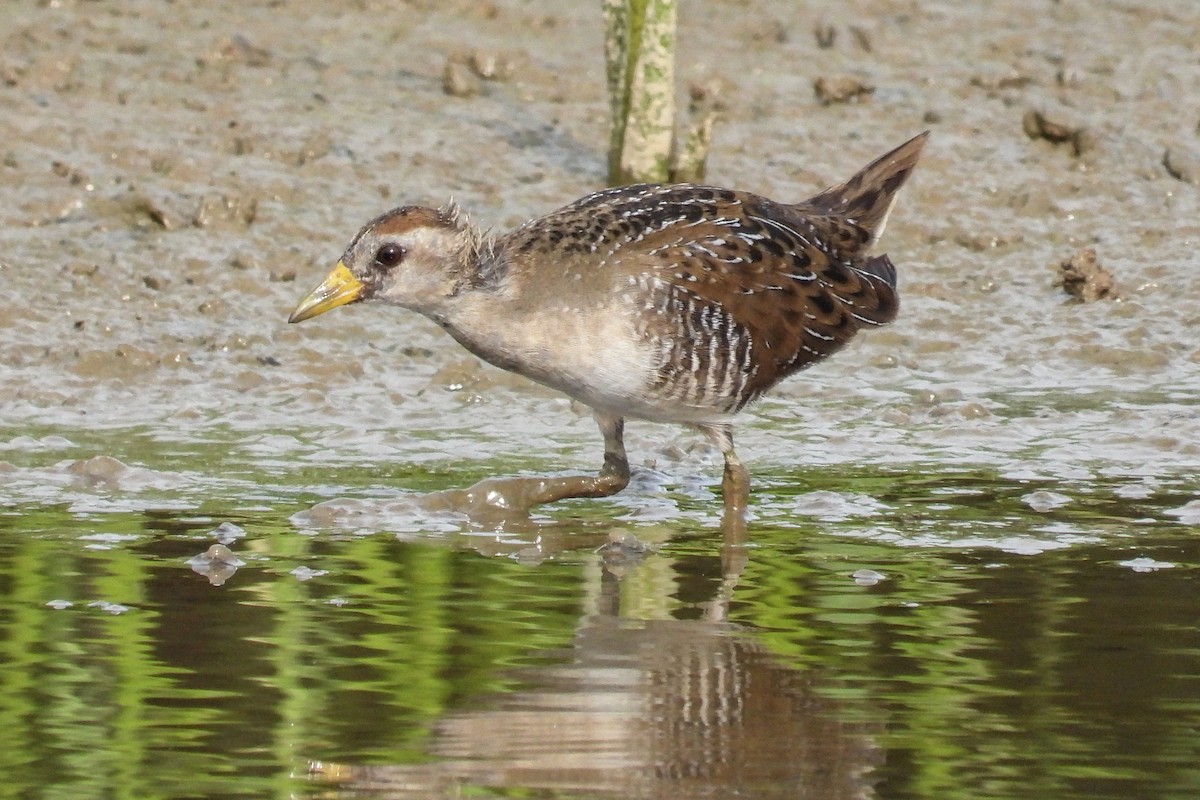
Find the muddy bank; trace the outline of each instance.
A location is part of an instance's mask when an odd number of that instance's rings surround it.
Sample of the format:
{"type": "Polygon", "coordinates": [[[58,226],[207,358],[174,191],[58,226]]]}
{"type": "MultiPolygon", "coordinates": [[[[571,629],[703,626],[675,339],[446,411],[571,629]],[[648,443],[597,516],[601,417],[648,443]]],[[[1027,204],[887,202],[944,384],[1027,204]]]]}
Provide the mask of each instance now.
{"type": "MultiPolygon", "coordinates": [[[[148,427],[176,437],[224,429],[250,459],[334,450],[352,463],[524,456],[557,468],[591,467],[600,452],[590,421],[555,394],[477,364],[426,321],[392,310],[366,307],[290,328],[285,316],[365,220],[392,205],[456,197],[483,224],[507,227],[603,184],[606,132],[599,11],[588,4],[365,2],[338,8],[301,1],[269,4],[13,3],[0,12],[0,328],[0,417],[14,437],[30,426],[78,429],[148,427]],[[266,432],[288,434],[273,451],[266,432]]],[[[761,406],[741,436],[752,464],[978,460],[1017,472],[1029,462],[1094,470],[1175,471],[1198,463],[1200,348],[1194,340],[1200,295],[1193,254],[1200,237],[1200,194],[1187,154],[1199,151],[1200,64],[1194,57],[1194,9],[1183,1],[1121,4],[1053,3],[1031,15],[1021,4],[685,4],[681,13],[681,77],[726,82],[727,115],[717,128],[708,179],[786,199],[808,195],[923,128],[934,132],[925,160],[903,195],[882,244],[901,268],[901,320],[783,387],[761,406]],[[1054,284],[1059,263],[1090,247],[1120,285],[1119,298],[1079,305],[1054,284]],[[871,87],[842,98],[813,90],[816,79],[871,87]]],[[[689,433],[634,423],[630,448],[660,468],[693,442],[689,433]]]]}

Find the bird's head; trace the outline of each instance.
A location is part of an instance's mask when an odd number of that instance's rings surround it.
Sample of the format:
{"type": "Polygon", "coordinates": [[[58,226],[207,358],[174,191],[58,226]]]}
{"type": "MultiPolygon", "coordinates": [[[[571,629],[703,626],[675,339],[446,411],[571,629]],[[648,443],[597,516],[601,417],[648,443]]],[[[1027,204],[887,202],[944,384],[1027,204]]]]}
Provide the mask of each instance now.
{"type": "Polygon", "coordinates": [[[322,282],[300,302],[289,318],[289,322],[300,322],[340,306],[365,300],[378,300],[434,315],[443,302],[456,294],[474,254],[477,239],[454,203],[439,209],[408,205],[391,211],[367,224],[353,240],[336,266],[322,282]]]}

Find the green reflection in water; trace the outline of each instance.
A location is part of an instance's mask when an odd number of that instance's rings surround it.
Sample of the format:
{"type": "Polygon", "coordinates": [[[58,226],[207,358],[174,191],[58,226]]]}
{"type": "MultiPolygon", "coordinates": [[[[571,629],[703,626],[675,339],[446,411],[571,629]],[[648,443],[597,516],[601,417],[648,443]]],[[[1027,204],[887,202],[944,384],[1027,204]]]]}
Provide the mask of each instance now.
{"type": "Polygon", "coordinates": [[[885,721],[886,762],[878,771],[881,797],[1188,797],[1200,788],[1189,754],[1200,745],[1194,726],[1200,719],[1196,677],[1200,659],[1195,573],[1200,545],[1176,528],[1145,537],[1139,544],[1191,567],[1140,575],[1113,563],[1127,557],[1101,547],[1076,548],[1031,556],[918,550],[907,554],[890,547],[809,537],[756,551],[739,588],[732,616],[758,628],[758,638],[792,664],[838,675],[838,686],[824,691],[846,703],[844,717],[885,721]],[[862,566],[879,570],[887,579],[867,588],[846,579],[862,566]]]}
{"type": "MultiPolygon", "coordinates": [[[[537,565],[479,554],[515,555],[519,546],[476,533],[419,536],[300,534],[287,517],[326,495],[322,485],[368,493],[393,480],[317,464],[288,474],[259,475],[218,445],[185,445],[177,451],[174,471],[216,469],[232,500],[203,485],[188,509],[106,513],[22,501],[0,513],[0,763],[12,796],[245,797],[343,794],[338,781],[308,783],[308,763],[370,765],[412,778],[459,762],[447,751],[448,731],[485,724],[518,698],[542,698],[539,687],[573,676],[623,675],[635,683],[652,672],[621,648],[665,648],[682,635],[692,651],[727,653],[752,676],[769,675],[827,722],[811,730],[842,740],[875,796],[920,798],[1200,796],[1195,754],[1200,744],[1200,602],[1196,582],[1200,551],[1193,529],[1166,520],[1165,512],[1195,497],[1194,478],[1165,479],[1148,499],[1122,499],[1111,482],[1006,481],[984,471],[930,475],[828,470],[762,477],[764,510],[740,576],[724,569],[719,534],[687,519],[704,501],[680,494],[680,522],[621,524],[619,503],[563,504],[543,531],[567,543],[537,565]],[[208,533],[221,521],[237,522],[246,536],[232,545],[245,563],[225,585],[214,588],[184,563],[211,543],[208,533]],[[822,519],[795,513],[795,503],[819,490],[869,496],[883,507],[869,516],[822,519]],[[1070,547],[1025,555],[951,545],[962,538],[1037,534],[1041,541],[1058,542],[1046,529],[1070,532],[1070,547]],[[616,526],[658,546],[615,567],[592,552],[616,526]],[[1039,488],[1068,492],[1073,503],[1037,513],[1021,498],[1039,488]],[[1142,574],[1116,563],[1137,556],[1177,565],[1142,574]],[[726,616],[738,631],[687,627],[726,616]],[[858,569],[879,572],[882,580],[861,586],[851,577],[858,569]],[[613,614],[626,626],[611,632],[605,620],[613,614]],[[298,566],[325,572],[302,581],[298,566]]],[[[589,797],[542,776],[486,781],[465,768],[445,795],[589,797]]],[[[117,456],[153,469],[167,468],[159,451],[131,436],[117,456]]],[[[412,469],[401,477],[438,488],[475,477],[412,469]]],[[[91,453],[78,449],[9,458],[19,466],[35,467],[91,453]]],[[[121,500],[122,492],[76,486],[78,494],[121,500]]],[[[757,787],[757,797],[789,796],[783,783],[757,787]]],[[[146,506],[177,493],[148,490],[136,496],[146,506]]],[[[551,697],[590,698],[575,685],[551,697]]],[[[734,778],[713,772],[713,795],[734,778]]],[[[346,786],[344,796],[390,796],[346,786]]],[[[650,790],[605,795],[655,797],[650,790]]],[[[609,687],[611,702],[630,697],[609,687]]]]}
{"type": "Polygon", "coordinates": [[[0,759],[14,796],[141,797],[192,796],[287,796],[296,788],[287,777],[316,756],[358,761],[423,759],[428,724],[447,708],[508,685],[500,671],[540,650],[563,645],[578,612],[577,570],[533,571],[515,564],[441,546],[405,545],[387,536],[332,540],[298,536],[282,518],[243,519],[249,536],[239,554],[247,563],[223,588],[211,587],[183,561],[205,548],[211,523],[162,525],[162,518],[110,515],[101,530],[56,508],[0,516],[0,584],[4,588],[0,720],[6,746],[0,759]],[[79,537],[115,531],[140,538],[101,546],[79,537]],[[301,582],[290,571],[306,564],[329,574],[301,582]],[[54,599],[71,601],[70,608],[47,608],[54,599]],[[538,575],[536,593],[527,583],[538,575]]]}

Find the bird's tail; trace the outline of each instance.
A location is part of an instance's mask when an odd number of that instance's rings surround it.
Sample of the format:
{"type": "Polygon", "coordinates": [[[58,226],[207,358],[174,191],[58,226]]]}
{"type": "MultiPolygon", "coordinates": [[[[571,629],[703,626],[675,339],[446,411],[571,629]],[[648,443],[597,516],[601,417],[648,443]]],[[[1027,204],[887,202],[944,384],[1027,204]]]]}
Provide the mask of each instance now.
{"type": "Polygon", "coordinates": [[[828,188],[803,204],[821,213],[843,217],[868,232],[870,239],[864,243],[867,247],[878,239],[885,227],[899,190],[916,166],[923,147],[929,135],[929,131],[925,131],[870,163],[847,181],[828,188]]]}

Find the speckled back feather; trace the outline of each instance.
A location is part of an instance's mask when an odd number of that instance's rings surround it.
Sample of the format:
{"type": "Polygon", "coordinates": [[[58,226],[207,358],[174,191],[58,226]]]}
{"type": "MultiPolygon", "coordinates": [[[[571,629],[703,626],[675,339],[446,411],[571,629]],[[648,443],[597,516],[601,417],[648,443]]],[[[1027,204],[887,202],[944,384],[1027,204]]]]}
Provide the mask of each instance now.
{"type": "Polygon", "coordinates": [[[586,256],[592,268],[627,270],[630,299],[644,310],[642,336],[657,352],[655,377],[647,392],[665,401],[728,413],[736,412],[783,378],[838,351],[862,327],[891,323],[898,310],[895,267],[885,255],[870,257],[867,252],[885,223],[897,191],[914,168],[926,133],[873,162],[849,180],[800,203],[787,206],[750,193],[697,185],[636,185],[596,192],[548,216],[530,222],[503,238],[501,248],[516,259],[551,253],[586,256]]]}

